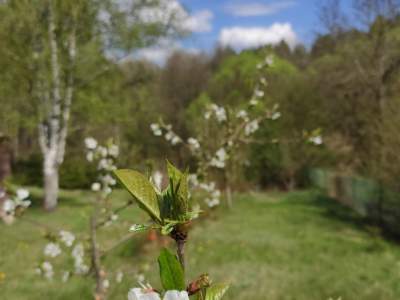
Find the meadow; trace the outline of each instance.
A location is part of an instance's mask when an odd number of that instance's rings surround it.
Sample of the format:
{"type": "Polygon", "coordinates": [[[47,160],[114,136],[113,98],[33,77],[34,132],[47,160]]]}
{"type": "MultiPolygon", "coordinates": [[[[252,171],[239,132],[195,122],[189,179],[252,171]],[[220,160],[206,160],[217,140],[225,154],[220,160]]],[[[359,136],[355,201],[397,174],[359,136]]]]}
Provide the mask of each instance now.
{"type": "MultiPolygon", "coordinates": [[[[189,279],[207,271],[215,281],[231,282],[231,287],[225,298],[239,300],[275,300],[279,299],[314,300],[340,299],[393,300],[400,298],[400,287],[397,282],[400,275],[400,246],[394,242],[386,239],[349,210],[322,196],[316,191],[307,190],[288,193],[276,192],[239,194],[235,196],[233,208],[228,211],[223,206],[194,222],[187,251],[189,279]]],[[[57,272],[52,282],[36,275],[34,271],[46,243],[44,236],[47,231],[44,227],[68,229],[85,234],[92,208],[93,194],[82,191],[63,191],[57,211],[50,214],[43,211],[39,205],[31,207],[13,226],[0,225],[0,271],[2,275],[0,280],[1,300],[89,299],[92,295],[93,283],[90,278],[71,278],[68,284],[62,283],[57,272]]],[[[133,266],[156,288],[160,286],[155,259],[161,245],[170,246],[163,242],[150,242],[144,233],[138,233],[130,239],[112,250],[112,255],[104,259],[104,265],[124,271],[124,265],[131,271],[133,266]]],[[[111,247],[114,241],[128,232],[129,226],[133,223],[144,221],[146,217],[136,206],[124,211],[116,223],[100,231],[102,244],[111,247]]],[[[109,299],[125,299],[129,288],[137,286],[137,276],[126,272],[121,284],[111,280],[109,299]]],[[[130,197],[126,193],[118,190],[111,195],[112,205],[118,206],[130,197]]],[[[39,199],[42,191],[36,189],[33,194],[39,199]]]]}

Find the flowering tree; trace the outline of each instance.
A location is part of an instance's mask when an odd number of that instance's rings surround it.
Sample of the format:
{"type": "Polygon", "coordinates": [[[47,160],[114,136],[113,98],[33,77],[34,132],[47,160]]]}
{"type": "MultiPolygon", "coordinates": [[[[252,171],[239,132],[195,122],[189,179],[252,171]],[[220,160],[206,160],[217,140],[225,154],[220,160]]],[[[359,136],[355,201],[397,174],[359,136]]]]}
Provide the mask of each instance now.
{"type": "Polygon", "coordinates": [[[115,242],[115,244],[105,249],[102,249],[98,240],[98,234],[101,229],[111,225],[118,220],[119,213],[133,204],[132,200],[114,209],[109,205],[109,197],[116,182],[112,174],[116,169],[116,161],[119,155],[119,147],[109,140],[105,146],[101,145],[93,138],[85,138],[85,144],[87,151],[86,156],[87,160],[95,165],[97,169],[97,177],[91,186],[92,191],[96,194],[96,198],[93,204],[93,212],[91,216],[88,232],[79,235],[62,229],[49,228],[42,224],[49,231],[47,235],[49,242],[44,248],[43,252],[43,256],[37,267],[36,272],[40,275],[49,280],[59,279],[66,283],[71,276],[81,276],[88,275],[95,280],[96,285],[95,290],[95,299],[98,300],[106,299],[107,293],[113,276],[116,283],[120,283],[124,277],[121,271],[113,272],[107,272],[105,268],[101,263],[101,259],[107,255],[120,244],[125,242],[132,237],[132,233],[128,234],[115,242]]]}
{"type": "Polygon", "coordinates": [[[167,235],[176,242],[176,256],[171,253],[168,249],[163,249],[158,259],[161,281],[164,292],[157,291],[149,285],[131,289],[128,294],[128,300],[154,300],[161,299],[160,294],[164,294],[163,300],[189,300],[189,296],[197,297],[198,300],[218,300],[222,298],[229,286],[225,284],[211,284],[208,275],[202,275],[195,281],[187,283],[185,279],[185,245],[188,239],[189,227],[193,219],[198,217],[199,211],[192,208],[189,198],[189,191],[188,172],[183,173],[168,162],[168,170],[169,184],[164,190],[160,190],[143,175],[137,171],[124,169],[115,171],[115,174],[124,187],[128,190],[138,204],[140,208],[146,212],[150,219],[150,223],[146,224],[136,224],[132,226],[131,230],[135,232],[142,231],[151,228],[160,230],[163,235],[167,235]]]}
{"type": "Polygon", "coordinates": [[[234,169],[238,163],[242,163],[247,161],[243,158],[246,146],[257,141],[253,137],[260,127],[260,124],[266,120],[275,120],[279,119],[281,115],[278,109],[278,105],[273,105],[272,108],[265,108],[260,100],[265,96],[265,89],[267,86],[267,79],[261,74],[273,64],[273,57],[268,55],[265,60],[257,65],[257,72],[259,72],[259,77],[254,89],[252,96],[244,106],[238,107],[225,107],[212,103],[207,106],[203,116],[203,126],[198,126],[197,138],[191,137],[185,140],[173,131],[172,125],[166,124],[162,121],[150,125],[151,130],[155,136],[163,137],[173,146],[182,145],[188,149],[192,157],[196,160],[197,168],[190,178],[194,186],[205,191],[210,193],[210,197],[207,197],[205,201],[211,207],[219,204],[220,191],[215,189],[215,184],[211,179],[211,173],[217,170],[221,173],[224,182],[228,205],[232,206],[231,187],[233,179],[234,169]],[[209,139],[212,134],[213,138],[209,139]]]}

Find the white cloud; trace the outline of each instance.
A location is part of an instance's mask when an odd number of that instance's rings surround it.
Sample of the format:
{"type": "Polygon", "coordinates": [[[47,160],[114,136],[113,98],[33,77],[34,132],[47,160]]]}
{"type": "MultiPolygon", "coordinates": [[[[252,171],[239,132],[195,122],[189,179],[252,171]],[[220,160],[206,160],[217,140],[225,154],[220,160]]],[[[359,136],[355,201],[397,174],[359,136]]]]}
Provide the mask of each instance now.
{"type": "Polygon", "coordinates": [[[214,16],[212,12],[208,10],[203,10],[197,12],[192,15],[189,16],[183,23],[183,27],[187,30],[191,32],[201,33],[204,32],[210,32],[212,29],[212,20],[214,16]]]}
{"type": "Polygon", "coordinates": [[[283,10],[295,5],[297,3],[294,1],[279,1],[267,4],[257,2],[245,3],[235,3],[227,5],[225,8],[227,12],[235,16],[244,17],[257,16],[272,15],[277,13],[283,10]]]}
{"type": "Polygon", "coordinates": [[[284,41],[292,48],[298,43],[298,39],[290,23],[275,23],[269,27],[231,27],[222,29],[219,36],[219,43],[223,46],[228,46],[240,51],[244,49],[260,47],[266,45],[274,45],[278,44],[282,41],[284,41]]]}
{"type": "Polygon", "coordinates": [[[158,6],[143,8],[139,11],[139,18],[143,21],[149,23],[154,23],[171,24],[171,20],[175,27],[188,31],[198,33],[201,32],[208,32],[212,30],[212,20],[214,16],[210,10],[204,10],[198,11],[192,14],[189,14],[180,3],[179,1],[175,0],[163,0],[159,2],[158,6]]]}
{"type": "Polygon", "coordinates": [[[183,48],[180,44],[173,41],[164,39],[160,41],[160,43],[154,46],[138,50],[134,55],[134,59],[144,59],[159,65],[164,65],[167,60],[175,51],[180,50],[191,53],[196,54],[200,53],[200,49],[190,48],[183,48]]]}

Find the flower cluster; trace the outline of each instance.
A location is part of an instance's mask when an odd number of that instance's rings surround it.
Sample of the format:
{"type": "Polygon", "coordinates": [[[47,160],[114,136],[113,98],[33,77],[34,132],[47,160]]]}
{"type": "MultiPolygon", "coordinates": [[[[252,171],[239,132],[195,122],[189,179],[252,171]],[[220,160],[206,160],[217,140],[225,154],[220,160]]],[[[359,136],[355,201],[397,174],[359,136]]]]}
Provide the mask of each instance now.
{"type": "Polygon", "coordinates": [[[227,152],[226,152],[225,148],[220,148],[220,150],[219,148],[212,159],[211,158],[210,164],[211,166],[222,169],[225,168],[226,162],[228,158],[227,152]]]}
{"type": "Polygon", "coordinates": [[[216,184],[215,182],[211,182],[207,183],[203,182],[200,183],[196,174],[192,174],[190,175],[189,176],[189,182],[192,188],[198,188],[198,189],[203,191],[203,192],[207,193],[207,195],[204,200],[207,205],[209,208],[213,208],[221,204],[221,191],[216,188],[216,184]]]}
{"type": "Polygon", "coordinates": [[[112,187],[116,185],[116,181],[111,175],[112,171],[116,170],[115,164],[116,160],[119,155],[119,147],[110,141],[106,146],[101,146],[93,137],[89,137],[85,139],[85,144],[87,152],[86,157],[89,162],[97,162],[97,169],[99,173],[98,180],[91,185],[91,189],[96,192],[101,192],[105,195],[109,195],[112,191],[112,187]]]}
{"type": "Polygon", "coordinates": [[[227,121],[227,114],[225,108],[221,106],[219,106],[214,103],[212,103],[212,104],[208,106],[207,110],[204,115],[204,118],[207,120],[211,118],[211,116],[214,116],[219,123],[221,123],[225,121],[227,121]]]}
{"type": "Polygon", "coordinates": [[[74,269],[76,274],[81,275],[85,274],[89,271],[89,267],[84,263],[84,248],[82,244],[80,243],[78,243],[73,249],[71,253],[74,261],[74,269]]]}
{"type": "Polygon", "coordinates": [[[169,125],[163,125],[156,123],[150,124],[150,128],[155,136],[163,136],[163,132],[166,140],[175,146],[176,145],[182,142],[182,140],[176,133],[172,131],[172,125],[168,124],[169,125]]]}
{"type": "MultiPolygon", "coordinates": [[[[128,300],[161,300],[160,294],[158,293],[148,285],[146,286],[141,287],[143,288],[134,288],[129,291],[128,296],[128,300]]],[[[172,291],[167,291],[164,295],[163,300],[189,300],[189,296],[187,292],[186,291],[182,291],[170,290],[172,291]]]]}
{"type": "MultiPolygon", "coordinates": [[[[82,244],[78,243],[74,245],[76,238],[74,234],[68,231],[62,230],[58,233],[58,236],[53,236],[52,241],[47,244],[44,248],[43,253],[46,258],[36,269],[36,273],[43,276],[47,279],[52,279],[54,276],[54,269],[52,263],[48,260],[51,260],[59,256],[63,253],[70,254],[74,263],[74,269],[73,273],[80,275],[86,274],[89,270],[89,268],[84,262],[84,249],[82,244]],[[68,248],[72,248],[73,247],[72,251],[68,250],[68,248]]],[[[70,278],[71,271],[63,271],[61,278],[64,283],[70,278]]]]}
{"type": "MultiPolygon", "coordinates": [[[[29,191],[25,189],[21,188],[20,188],[16,190],[16,194],[11,197],[9,197],[3,202],[3,206],[2,209],[6,216],[8,216],[12,218],[17,214],[21,213],[27,208],[31,205],[31,201],[28,199],[30,195],[29,191]]],[[[0,195],[0,198],[4,198],[7,196],[5,192],[3,190],[0,195]]]]}

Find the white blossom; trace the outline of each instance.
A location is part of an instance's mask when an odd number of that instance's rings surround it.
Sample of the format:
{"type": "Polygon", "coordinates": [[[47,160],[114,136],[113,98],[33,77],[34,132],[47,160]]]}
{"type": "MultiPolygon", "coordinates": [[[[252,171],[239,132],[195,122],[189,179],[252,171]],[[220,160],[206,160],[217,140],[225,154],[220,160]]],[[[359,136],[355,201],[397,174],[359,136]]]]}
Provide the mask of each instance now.
{"type": "Polygon", "coordinates": [[[192,186],[197,187],[199,184],[198,178],[196,174],[191,174],[188,176],[188,180],[192,186]]]}
{"type": "Polygon", "coordinates": [[[190,137],[187,141],[191,149],[196,150],[200,148],[200,144],[198,140],[194,138],[190,137]]]}
{"type": "Polygon", "coordinates": [[[94,158],[94,153],[93,151],[89,151],[88,153],[87,151],[86,158],[88,162],[93,162],[94,158]]]}
{"type": "Polygon", "coordinates": [[[160,125],[158,123],[154,123],[150,125],[150,127],[152,131],[155,136],[160,136],[162,135],[162,131],[160,125]]]}
{"type": "Polygon", "coordinates": [[[110,185],[112,186],[116,184],[117,183],[115,179],[109,174],[107,174],[105,175],[100,177],[101,180],[103,184],[107,186],[110,185]]]}
{"type": "Polygon", "coordinates": [[[159,171],[155,171],[153,174],[151,179],[158,191],[161,191],[162,189],[163,174],[159,171]]]}
{"type": "Polygon", "coordinates": [[[108,149],[106,147],[100,146],[99,146],[96,151],[97,151],[97,152],[101,157],[106,158],[108,155],[108,149]]]}
{"type": "Polygon", "coordinates": [[[265,62],[266,65],[269,66],[273,65],[274,61],[274,57],[271,55],[270,55],[266,57],[265,62]]]}
{"type": "Polygon", "coordinates": [[[173,140],[171,139],[175,136],[174,135],[172,131],[168,131],[165,135],[165,139],[168,141],[173,140]]]}
{"type": "Polygon", "coordinates": [[[280,118],[281,117],[281,113],[279,112],[274,112],[271,117],[272,120],[276,120],[280,118]]]}
{"type": "Polygon", "coordinates": [[[109,155],[115,158],[118,157],[119,153],[119,147],[117,145],[113,144],[111,144],[108,149],[108,151],[109,155]]]}
{"type": "Polygon", "coordinates": [[[59,233],[61,240],[67,247],[71,247],[73,244],[76,238],[75,239],[75,235],[70,232],[62,230],[59,233]]]}
{"type": "Polygon", "coordinates": [[[256,99],[251,99],[249,103],[250,103],[251,106],[255,106],[258,105],[259,101],[256,99]]]}
{"type": "Polygon", "coordinates": [[[44,249],[44,255],[47,256],[52,257],[52,258],[56,257],[61,254],[61,249],[59,245],[51,242],[46,245],[44,249]]]}
{"type": "Polygon", "coordinates": [[[264,91],[260,90],[261,89],[256,89],[254,92],[254,94],[256,98],[260,98],[264,97],[265,94],[264,91]]]}
{"type": "Polygon", "coordinates": [[[254,133],[255,132],[259,129],[259,125],[258,120],[255,120],[247,124],[246,125],[244,129],[245,131],[245,135],[248,136],[254,133]]]}
{"type": "Polygon", "coordinates": [[[312,137],[308,140],[315,145],[319,145],[323,144],[323,140],[321,136],[314,136],[316,137],[312,137]]]}
{"type": "Polygon", "coordinates": [[[42,263],[41,268],[43,272],[44,277],[50,280],[53,278],[54,274],[53,267],[51,263],[46,261],[42,263]]]}
{"type": "Polygon", "coordinates": [[[72,253],[71,253],[74,260],[75,273],[78,274],[85,274],[89,271],[89,267],[85,264],[84,263],[84,250],[83,245],[79,243],[73,248],[72,253]]]}
{"type": "Polygon", "coordinates": [[[119,216],[116,214],[112,214],[111,217],[111,221],[115,221],[114,222],[118,220],[119,216]]]}
{"type": "Polygon", "coordinates": [[[242,119],[246,121],[248,120],[248,113],[244,110],[239,110],[241,111],[237,112],[236,117],[240,119],[242,119]]]}
{"type": "Polygon", "coordinates": [[[227,159],[227,154],[224,148],[221,148],[216,152],[215,157],[213,157],[210,163],[210,165],[215,167],[218,168],[224,168],[225,166],[225,162],[227,159]]]}
{"type": "Polygon", "coordinates": [[[177,291],[173,290],[175,291],[167,291],[164,296],[163,300],[189,300],[189,297],[187,292],[185,291],[177,291]]]}
{"type": "Polygon", "coordinates": [[[16,194],[17,198],[21,200],[24,200],[29,197],[30,194],[28,190],[20,188],[18,190],[17,188],[16,194]]]}
{"type": "Polygon", "coordinates": [[[92,150],[96,149],[96,148],[98,144],[98,143],[95,139],[91,137],[87,137],[86,139],[85,137],[85,144],[87,149],[92,150]]]}
{"type": "Polygon", "coordinates": [[[97,182],[94,182],[91,186],[91,190],[95,192],[97,192],[101,190],[101,184],[97,182]]]}
{"type": "Polygon", "coordinates": [[[154,292],[155,291],[148,289],[150,290],[139,288],[134,288],[130,290],[128,294],[128,300],[161,300],[161,299],[158,293],[154,292]]]}
{"type": "Polygon", "coordinates": [[[176,145],[181,142],[181,140],[178,136],[174,135],[171,141],[172,146],[173,145],[176,145]]]}
{"type": "Polygon", "coordinates": [[[3,209],[5,213],[10,215],[14,215],[15,210],[16,206],[14,202],[10,199],[6,199],[3,203],[3,209]]]}
{"type": "MultiPolygon", "coordinates": [[[[150,288],[134,288],[129,291],[128,296],[128,300],[161,300],[160,295],[156,292],[150,288]]],[[[166,292],[163,298],[163,300],[189,300],[189,296],[187,292],[185,291],[178,291],[172,290],[166,292]]]]}

